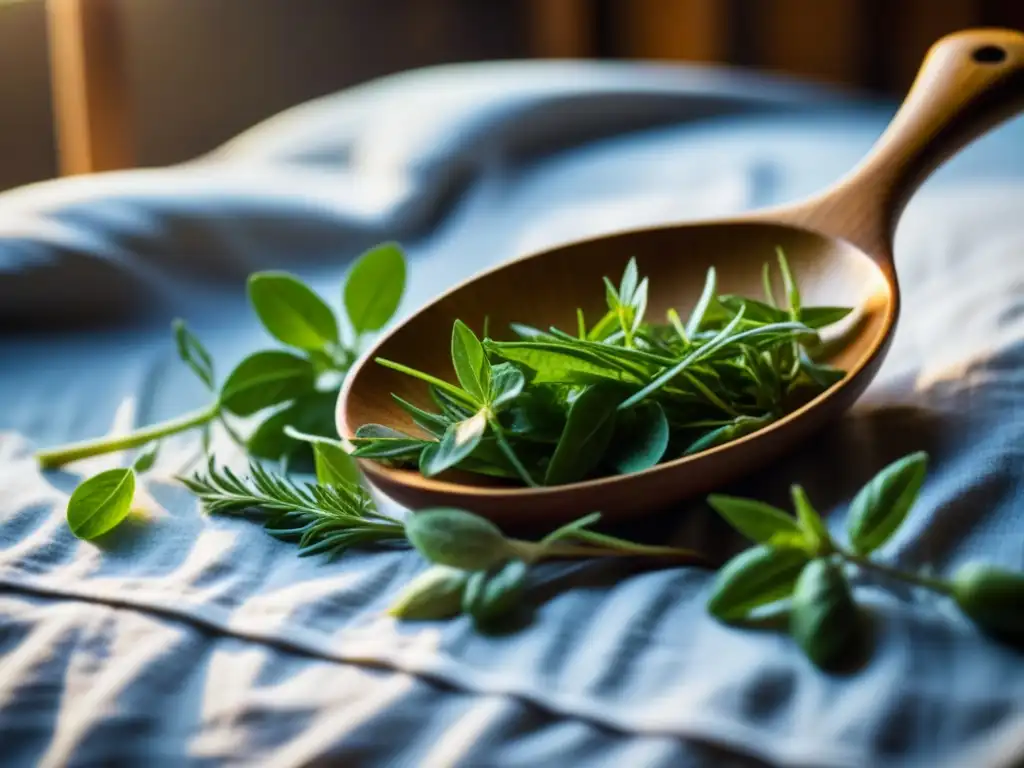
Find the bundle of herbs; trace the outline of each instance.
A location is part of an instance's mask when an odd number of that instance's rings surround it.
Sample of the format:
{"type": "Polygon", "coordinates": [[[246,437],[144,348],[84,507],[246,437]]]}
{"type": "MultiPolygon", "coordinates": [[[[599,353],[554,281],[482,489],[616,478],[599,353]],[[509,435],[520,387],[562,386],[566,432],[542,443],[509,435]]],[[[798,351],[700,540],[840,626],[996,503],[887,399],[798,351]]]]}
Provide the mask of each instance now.
{"type": "Polygon", "coordinates": [[[529,486],[561,485],[596,477],[638,472],[666,461],[728,443],[765,427],[841,380],[846,372],[815,361],[812,354],[821,346],[820,330],[846,318],[851,308],[802,306],[799,288],[781,248],[776,254],[786,298],[782,305],[775,300],[770,262],[763,267],[765,301],[717,292],[716,269],[709,268],[703,292],[684,323],[676,309],[668,310],[665,324],[646,320],[649,280],[640,276],[635,258],[630,260],[618,285],[605,277],[606,313],[590,327],[580,309],[574,335],[555,327],[544,330],[513,323],[514,341],[481,340],[462,320],[454,323],[450,352],[458,386],[393,360],[378,358],[377,363],[426,382],[436,410],[428,411],[392,395],[427,437],[412,436],[380,424],[361,425],[352,441],[354,456],[418,470],[429,478],[450,469],[515,480],[529,486]]]}

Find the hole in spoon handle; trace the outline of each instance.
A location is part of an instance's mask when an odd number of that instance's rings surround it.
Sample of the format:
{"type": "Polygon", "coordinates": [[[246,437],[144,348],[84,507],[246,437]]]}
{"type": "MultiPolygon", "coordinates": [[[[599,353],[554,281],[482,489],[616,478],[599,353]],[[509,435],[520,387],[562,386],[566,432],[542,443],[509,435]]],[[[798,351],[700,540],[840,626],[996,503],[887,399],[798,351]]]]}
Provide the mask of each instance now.
{"type": "Polygon", "coordinates": [[[892,122],[863,161],[841,181],[808,207],[804,222],[833,235],[846,238],[869,253],[891,260],[892,235],[908,199],[932,172],[966,145],[1024,108],[1024,35],[1016,31],[997,29],[974,29],[947,35],[931,47],[910,90],[892,122]]]}

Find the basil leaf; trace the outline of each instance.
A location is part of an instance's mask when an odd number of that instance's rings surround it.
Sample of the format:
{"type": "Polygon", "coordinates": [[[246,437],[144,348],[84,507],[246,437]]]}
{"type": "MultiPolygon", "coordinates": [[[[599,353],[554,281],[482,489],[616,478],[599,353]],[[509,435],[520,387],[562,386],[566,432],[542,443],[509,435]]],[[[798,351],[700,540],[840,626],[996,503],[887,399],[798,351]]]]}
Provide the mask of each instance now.
{"type": "Polygon", "coordinates": [[[473,331],[460,320],[456,320],[454,324],[451,343],[451,355],[457,377],[463,389],[473,397],[478,404],[484,403],[490,384],[490,365],[485,355],[483,347],[473,331]]]}
{"type": "Polygon", "coordinates": [[[483,410],[466,420],[452,424],[446,431],[437,447],[430,455],[430,459],[421,468],[425,476],[432,477],[454,466],[464,459],[470,456],[477,447],[487,428],[487,413],[483,410]]]}
{"type": "Polygon", "coordinates": [[[825,555],[832,551],[833,547],[830,535],[824,522],[812,505],[803,487],[795,483],[791,488],[791,494],[801,530],[808,548],[814,555],[825,555]]]}
{"type": "Polygon", "coordinates": [[[802,570],[808,561],[807,553],[797,548],[779,548],[762,545],[745,551],[733,558],[720,569],[713,585],[708,607],[712,614],[722,620],[729,621],[745,618],[753,609],[788,597],[792,592],[802,570]]]}
{"type": "Polygon", "coordinates": [[[952,596],[962,611],[976,623],[984,632],[1001,641],[1024,646],[1024,574],[1009,571],[992,565],[981,563],[967,563],[957,570],[952,581],[952,596]]]}
{"type": "Polygon", "coordinates": [[[397,311],[405,288],[406,274],[406,261],[402,250],[395,242],[381,244],[362,254],[357,260],[347,277],[343,291],[343,301],[349,321],[357,335],[370,331],[377,331],[384,327],[397,311]]]}
{"type": "Polygon", "coordinates": [[[159,451],[160,443],[154,443],[137,455],[132,464],[132,469],[138,474],[142,474],[148,471],[154,466],[159,451]]]}
{"type": "Polygon", "coordinates": [[[848,534],[854,550],[860,554],[866,554],[878,548],[893,534],[903,521],[916,499],[925,478],[927,463],[927,453],[917,452],[900,459],[887,466],[859,491],[852,503],[848,520],[848,534]]]}
{"type": "Polygon", "coordinates": [[[799,319],[803,324],[810,328],[817,329],[823,328],[838,322],[846,317],[852,312],[852,308],[842,307],[806,307],[801,309],[799,319]]]}
{"type": "Polygon", "coordinates": [[[129,468],[117,468],[107,470],[87,479],[76,488],[69,499],[66,516],[71,531],[79,539],[92,540],[108,532],[122,522],[130,510],[135,490],[135,472],[129,468]]]}
{"type": "Polygon", "coordinates": [[[466,571],[442,565],[434,565],[414,579],[401,591],[388,611],[389,615],[408,620],[432,620],[448,618],[459,613],[463,594],[469,575],[466,571]]]}
{"type": "Polygon", "coordinates": [[[278,460],[290,455],[292,470],[297,471],[311,471],[315,465],[311,446],[306,442],[297,440],[287,434],[286,430],[289,426],[302,433],[329,437],[337,435],[334,416],[338,392],[313,392],[299,398],[268,416],[253,432],[246,441],[246,450],[250,457],[269,460],[278,460]]]}
{"type": "Polygon", "coordinates": [[[451,508],[432,508],[413,513],[405,523],[406,536],[412,545],[427,559],[434,563],[471,571],[486,570],[514,557],[516,553],[512,545],[494,524],[483,518],[465,511],[451,508]]]}
{"type": "Polygon", "coordinates": [[[637,287],[639,277],[637,265],[635,257],[631,257],[625,269],[620,283],[620,287],[617,294],[623,304],[633,304],[633,297],[637,287]]]}
{"type": "Polygon", "coordinates": [[[511,403],[521,394],[525,386],[525,377],[521,370],[510,363],[502,363],[493,367],[491,374],[491,380],[487,400],[490,407],[496,411],[511,403]]]}
{"type": "Polygon", "coordinates": [[[248,292],[251,304],[265,328],[273,337],[290,346],[305,350],[322,350],[326,345],[339,343],[339,333],[336,319],[330,307],[307,286],[292,275],[284,272],[269,271],[255,273],[248,279],[248,292]]]}
{"type": "Polygon", "coordinates": [[[826,670],[838,667],[857,646],[859,639],[859,615],[848,583],[840,567],[824,559],[815,559],[807,564],[800,575],[791,601],[790,622],[790,633],[811,661],[819,667],[826,670]]]}
{"type": "Polygon", "coordinates": [[[617,387],[599,383],[584,389],[570,407],[566,424],[547,469],[544,485],[561,485],[581,480],[598,464],[608,447],[615,429],[616,410],[622,397],[622,391],[617,387]]]}
{"type": "Polygon", "coordinates": [[[313,445],[315,468],[317,482],[323,485],[343,487],[360,482],[361,477],[358,467],[350,455],[340,446],[327,441],[315,441],[313,445]]]}
{"type": "Polygon", "coordinates": [[[718,494],[714,494],[708,497],[708,503],[734,528],[740,533],[756,543],[794,545],[803,541],[803,532],[795,519],[782,510],[759,501],[718,494]]]}
{"type": "Polygon", "coordinates": [[[614,433],[605,460],[621,474],[627,474],[641,471],[659,464],[668,447],[670,434],[668,421],[661,406],[655,402],[649,401],[640,404],[632,409],[618,413],[615,423],[614,433]]]}
{"type": "Polygon", "coordinates": [[[214,368],[212,358],[204,346],[195,335],[191,333],[183,319],[175,319],[172,323],[172,328],[175,339],[178,356],[196,375],[209,390],[215,389],[214,368]]]}
{"type": "Polygon", "coordinates": [[[309,361],[284,351],[262,351],[251,355],[239,363],[222,386],[220,396],[221,405],[229,411],[240,416],[247,416],[274,405],[288,401],[313,391],[315,382],[315,373],[309,361]]]}
{"type": "Polygon", "coordinates": [[[533,372],[530,383],[536,385],[550,383],[573,384],[586,384],[604,381],[638,382],[635,376],[620,369],[596,353],[589,350],[571,347],[563,343],[543,342],[488,342],[487,350],[505,360],[522,365],[533,372]]]}
{"type": "Polygon", "coordinates": [[[512,559],[492,570],[474,572],[469,578],[462,596],[462,611],[472,616],[479,623],[485,623],[507,614],[517,607],[525,590],[528,567],[526,563],[518,559],[512,559]]]}

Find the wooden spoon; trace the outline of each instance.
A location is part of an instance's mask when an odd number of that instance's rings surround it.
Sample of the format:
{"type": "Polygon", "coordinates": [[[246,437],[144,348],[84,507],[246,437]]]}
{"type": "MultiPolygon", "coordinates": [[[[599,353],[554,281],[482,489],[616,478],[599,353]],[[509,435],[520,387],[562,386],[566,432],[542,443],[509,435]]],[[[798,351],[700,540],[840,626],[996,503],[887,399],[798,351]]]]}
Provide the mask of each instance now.
{"type": "Polygon", "coordinates": [[[638,473],[543,488],[509,487],[459,473],[428,479],[414,471],[389,468],[368,460],[359,462],[372,485],[406,507],[455,506],[486,516],[504,527],[555,525],[596,510],[611,518],[661,509],[678,500],[704,494],[780,456],[849,408],[876,374],[890,346],[900,309],[900,295],[892,254],[893,233],[908,198],[934,169],[965,145],[1024,107],[1024,35],[1010,30],[978,29],[947,35],[930,49],[908,96],[886,131],[859,166],[828,190],[798,204],[708,223],[665,225],[584,240],[520,258],[477,275],[434,300],[389,333],[352,370],[338,400],[337,425],[341,437],[352,437],[360,425],[379,422],[410,433],[420,432],[391,398],[391,392],[430,409],[425,384],[373,362],[379,355],[454,382],[449,350],[453,322],[460,318],[479,333],[486,315],[494,339],[516,321],[539,327],[575,328],[577,306],[592,318],[604,314],[602,276],[617,280],[631,255],[637,257],[641,273],[650,277],[649,318],[663,318],[670,306],[686,310],[697,301],[709,266],[716,266],[720,293],[761,296],[761,269],[779,246],[785,249],[807,304],[858,306],[862,317],[843,350],[830,362],[849,372],[844,380],[788,416],[742,439],[638,473]]]}

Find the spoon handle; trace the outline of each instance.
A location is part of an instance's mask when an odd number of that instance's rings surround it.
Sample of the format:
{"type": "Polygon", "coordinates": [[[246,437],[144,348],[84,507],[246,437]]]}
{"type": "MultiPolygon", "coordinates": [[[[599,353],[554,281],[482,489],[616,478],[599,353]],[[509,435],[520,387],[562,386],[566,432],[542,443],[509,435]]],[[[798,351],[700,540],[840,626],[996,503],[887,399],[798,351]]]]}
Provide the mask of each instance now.
{"type": "Polygon", "coordinates": [[[826,192],[794,209],[790,217],[797,223],[849,240],[866,252],[891,266],[892,237],[907,201],[931,173],[963,147],[1024,108],[1024,33],[1001,29],[973,29],[951,34],[937,41],[927,53],[911,89],[889,126],[859,165],[826,192]]]}

